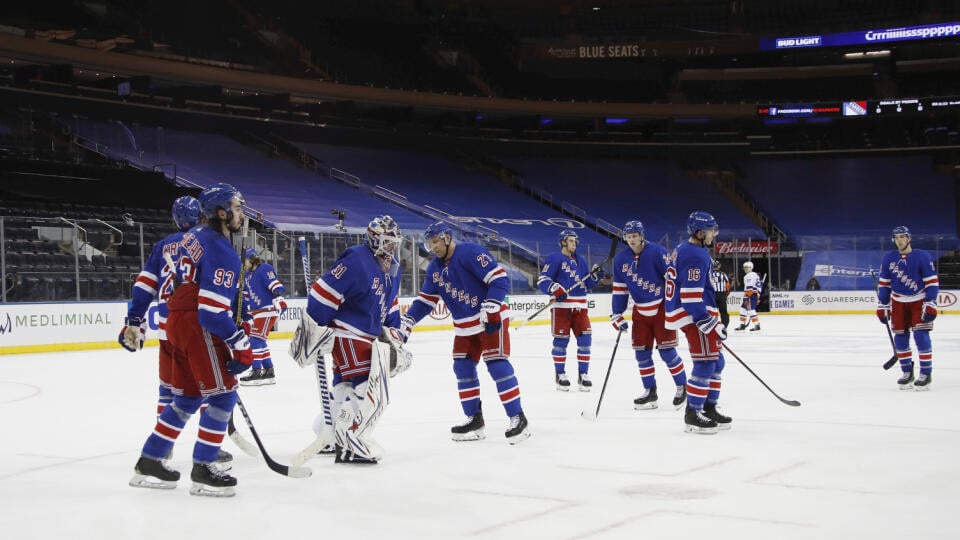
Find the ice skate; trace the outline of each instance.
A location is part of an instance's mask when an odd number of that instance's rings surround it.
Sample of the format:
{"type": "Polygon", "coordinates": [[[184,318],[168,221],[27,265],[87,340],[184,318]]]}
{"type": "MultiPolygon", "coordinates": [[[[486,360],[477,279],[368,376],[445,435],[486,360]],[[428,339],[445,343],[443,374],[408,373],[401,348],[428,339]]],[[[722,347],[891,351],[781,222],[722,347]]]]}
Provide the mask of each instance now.
{"type": "Polygon", "coordinates": [[[263,369],[251,369],[249,373],[245,376],[239,379],[239,384],[243,386],[258,386],[262,384],[263,369]]]}
{"type": "Polygon", "coordinates": [[[919,391],[929,391],[932,380],[932,374],[928,374],[920,373],[917,377],[914,383],[914,390],[919,391]]]}
{"type": "Polygon", "coordinates": [[[566,374],[564,373],[556,373],[555,376],[556,387],[558,391],[566,392],[569,391],[571,384],[566,374]]]}
{"type": "Polygon", "coordinates": [[[336,454],[336,446],[332,443],[328,443],[321,448],[317,451],[317,455],[332,455],[336,454]]]}
{"type": "Polygon", "coordinates": [[[733,329],[736,331],[742,331],[746,329],[747,328],[747,324],[745,323],[741,323],[740,325],[733,329]]]}
{"type": "Polygon", "coordinates": [[[530,433],[528,430],[528,422],[523,412],[520,412],[519,414],[510,418],[510,427],[505,431],[505,435],[508,441],[511,445],[516,444],[530,437],[530,433]]]}
{"type": "Polygon", "coordinates": [[[215,463],[221,472],[226,472],[232,469],[233,456],[228,452],[222,449],[218,449],[218,454],[215,463]]]}
{"type": "Polygon", "coordinates": [[[260,385],[271,385],[276,384],[276,380],[274,371],[273,367],[263,369],[260,379],[260,385]]]}
{"type": "Polygon", "coordinates": [[[135,466],[135,473],[129,482],[129,486],[156,489],[174,489],[180,477],[180,473],[178,471],[168,468],[166,464],[161,460],[150,458],[145,456],[141,456],[135,466]]]}
{"type": "Polygon", "coordinates": [[[685,415],[685,432],[700,434],[716,434],[718,430],[716,421],[709,418],[705,415],[703,411],[694,409],[687,407],[685,415]]]}
{"type": "Polygon", "coordinates": [[[234,487],[238,484],[236,479],[218,468],[215,463],[199,463],[195,462],[191,474],[191,478],[193,484],[190,490],[191,495],[218,497],[231,497],[235,495],[234,487]]]}
{"type": "MultiPolygon", "coordinates": [[[[900,378],[897,381],[900,390],[912,390],[914,387],[914,377],[912,369],[908,372],[904,372],[900,378]]],[[[925,384],[929,384],[929,380],[928,382],[925,384]]]]}
{"type": "Polygon", "coordinates": [[[348,449],[346,449],[338,445],[335,445],[335,463],[340,463],[360,465],[374,465],[378,463],[378,458],[374,457],[364,457],[348,449]]]}
{"type": "Polygon", "coordinates": [[[677,387],[674,397],[672,401],[673,406],[678,410],[682,407],[685,402],[687,398],[687,394],[685,385],[677,387]]]}
{"type": "Polygon", "coordinates": [[[478,408],[478,411],[465,422],[451,428],[451,438],[455,441],[473,441],[480,440],[485,438],[484,429],[485,424],[481,408],[478,408]]]}
{"type": "Polygon", "coordinates": [[[716,423],[718,430],[729,430],[732,426],[732,418],[724,415],[718,412],[716,404],[705,403],[703,412],[706,417],[716,423]]]}
{"type": "Polygon", "coordinates": [[[759,323],[758,322],[755,326],[749,329],[749,332],[760,332],[761,328],[759,323]]]}
{"type": "Polygon", "coordinates": [[[658,406],[657,401],[658,399],[656,387],[655,386],[644,390],[644,394],[634,400],[634,406],[635,410],[643,410],[656,409],[658,406]]]}
{"type": "Polygon", "coordinates": [[[592,382],[590,379],[589,374],[585,373],[580,373],[578,377],[578,383],[580,392],[589,392],[592,387],[592,382]]]}

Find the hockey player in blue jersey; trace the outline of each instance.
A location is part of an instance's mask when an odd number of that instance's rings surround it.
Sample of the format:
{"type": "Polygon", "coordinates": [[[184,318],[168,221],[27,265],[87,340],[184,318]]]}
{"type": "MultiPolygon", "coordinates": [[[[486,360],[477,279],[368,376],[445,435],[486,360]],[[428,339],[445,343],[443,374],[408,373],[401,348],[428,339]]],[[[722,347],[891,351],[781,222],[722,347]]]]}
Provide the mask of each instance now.
{"type": "Polygon", "coordinates": [[[569,391],[570,382],[565,372],[567,347],[572,334],[577,341],[578,384],[580,391],[589,391],[592,385],[588,372],[590,363],[592,338],[592,330],[588,312],[587,299],[587,292],[595,286],[600,276],[592,274],[585,257],[577,254],[578,236],[574,231],[564,230],[559,234],[560,251],[547,256],[537,282],[538,288],[545,294],[552,295],[555,299],[551,309],[551,330],[553,338],[552,355],[555,371],[555,382],[559,391],[569,391]],[[579,281],[584,281],[579,285],[574,287],[579,281]]]}
{"type": "Polygon", "coordinates": [[[687,382],[687,407],[684,419],[686,432],[709,434],[716,433],[718,429],[729,429],[732,419],[719,413],[717,407],[721,386],[721,376],[725,363],[724,356],[720,350],[722,341],[727,338],[727,331],[719,317],[719,312],[715,305],[715,294],[710,278],[712,263],[709,251],[718,232],[717,220],[707,212],[695,211],[688,218],[687,229],[689,236],[688,240],[678,245],[671,255],[666,277],[665,290],[667,328],[682,330],[688,342],[693,368],[687,382]]]}
{"type": "Polygon", "coordinates": [[[473,243],[455,242],[451,228],[447,223],[438,222],[429,226],[424,233],[425,248],[436,256],[428,264],[422,289],[402,319],[402,331],[406,339],[415,324],[434,310],[442,299],[451,314],[454,326],[453,363],[461,405],[467,421],[450,429],[454,441],[471,441],[484,439],[484,425],[477,365],[482,359],[496,385],[500,400],[510,420],[505,436],[510,444],[515,444],[529,437],[528,423],[521,406],[519,385],[510,361],[509,306],[505,301],[509,285],[506,271],[485,248],[473,243]]]}
{"type": "MultiPolygon", "coordinates": [[[[142,349],[147,323],[145,318],[152,300],[157,298],[157,319],[159,347],[159,395],[156,415],[160,416],[164,408],[173,401],[173,393],[171,385],[173,364],[173,350],[167,338],[166,330],[168,314],[167,302],[173,292],[173,277],[172,270],[164,260],[164,253],[175,255],[179,243],[185,232],[201,221],[200,205],[196,198],[189,196],[184,196],[175,200],[172,207],[172,219],[178,231],[155,243],[145,264],[134,283],[129,304],[127,317],[119,338],[120,345],[132,352],[142,349]]],[[[230,453],[220,449],[216,460],[223,470],[230,470],[233,457],[230,453]]]]}
{"type": "Polygon", "coordinates": [[[645,393],[634,400],[635,410],[657,409],[657,389],[653,356],[653,348],[655,340],[660,357],[666,364],[677,387],[672,402],[675,408],[681,407],[686,399],[686,374],[683,362],[676,350],[678,343],[677,330],[665,328],[665,307],[664,303],[665,277],[669,257],[665,247],[645,241],[645,228],[640,220],[626,222],[623,229],[623,239],[629,246],[614,257],[611,322],[615,330],[626,330],[628,325],[622,314],[628,306],[628,296],[634,303],[632,314],[632,344],[645,393]]]}
{"type": "Polygon", "coordinates": [[[937,300],[939,292],[939,279],[931,253],[924,250],[911,248],[912,239],[909,229],[903,225],[892,230],[892,240],[897,249],[885,253],[880,266],[877,316],[883,324],[891,323],[894,343],[902,374],[897,382],[901,390],[915,389],[919,391],[929,390],[932,377],[932,345],[929,333],[933,327],[933,322],[937,315],[937,300]],[[920,373],[914,381],[914,365],[909,339],[911,330],[918,352],[920,373]]]}
{"type": "Polygon", "coordinates": [[[240,384],[246,386],[272,385],[276,382],[274,368],[268,343],[269,334],[279,318],[288,309],[284,297],[286,292],[283,284],[279,281],[275,268],[270,264],[262,260],[254,249],[249,248],[244,251],[244,296],[245,308],[249,311],[251,328],[250,339],[253,352],[253,362],[251,371],[239,380],[240,384]]]}
{"type": "Polygon", "coordinates": [[[398,257],[402,238],[399,226],[389,215],[376,216],[368,225],[364,243],[347,248],[333,264],[331,268],[312,284],[307,305],[307,313],[319,326],[328,326],[334,330],[333,361],[333,401],[331,410],[335,418],[335,462],[352,464],[376,464],[382,456],[382,449],[370,436],[388,402],[386,366],[390,358],[380,358],[379,349],[372,343],[385,333],[402,342],[399,332],[400,318],[398,295],[401,275],[398,257]]]}
{"type": "Polygon", "coordinates": [[[205,188],[198,197],[201,210],[208,222],[184,233],[173,259],[176,265],[174,283],[179,282],[168,301],[167,336],[173,350],[172,386],[174,397],[172,403],[164,408],[151,434],[146,441],[130,484],[139,487],[174,488],[180,474],[168,468],[160,460],[167,455],[189,419],[206,400],[207,407],[200,414],[197,442],[194,446],[191,495],[232,497],[237,480],[214,466],[233,409],[237,401],[235,376],[248,369],[252,362],[252,353],[247,333],[235,321],[234,314],[242,307],[238,294],[240,275],[240,260],[230,240],[230,235],[240,230],[245,219],[242,211],[243,197],[237,189],[227,184],[217,183],[205,188]]]}

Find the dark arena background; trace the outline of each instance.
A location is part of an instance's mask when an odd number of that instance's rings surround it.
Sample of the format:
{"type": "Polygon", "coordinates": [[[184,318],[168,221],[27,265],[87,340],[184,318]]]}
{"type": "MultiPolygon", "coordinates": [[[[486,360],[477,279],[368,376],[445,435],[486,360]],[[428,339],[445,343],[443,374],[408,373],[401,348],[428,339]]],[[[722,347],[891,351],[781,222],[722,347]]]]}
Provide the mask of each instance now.
{"type": "MultiPolygon", "coordinates": [[[[99,538],[168,537],[180,516],[198,531],[229,522],[234,539],[274,533],[406,538],[631,538],[648,531],[733,537],[825,538],[869,534],[874,538],[948,538],[935,526],[945,501],[958,500],[956,468],[939,456],[960,443],[956,423],[947,413],[959,397],[960,372],[948,362],[960,346],[955,319],[960,288],[960,3],[946,0],[355,0],[331,1],[37,0],[6,3],[0,13],[0,339],[0,417],[14,443],[0,469],[0,528],[19,538],[74,534],[45,515],[27,520],[30,495],[18,507],[18,486],[42,485],[35,502],[57,491],[56,473],[72,474],[71,495],[82,500],[84,481],[97,486],[103,509],[86,504],[85,530],[99,538]],[[546,312],[512,337],[532,418],[534,454],[521,457],[495,434],[480,447],[449,446],[445,430],[458,410],[447,351],[452,335],[449,313],[439,310],[419,346],[424,389],[398,379],[394,407],[384,421],[384,446],[396,452],[375,470],[335,471],[326,462],[308,484],[273,476],[253,458],[238,458],[242,510],[206,509],[183,493],[142,493],[123,484],[146,429],[155,387],[155,349],[131,359],[116,343],[133,285],[154,243],[172,233],[171,202],[219,181],[243,192],[248,225],[232,239],[238,250],[252,247],[276,268],[293,307],[304,307],[307,295],[297,238],[306,237],[311,277],[326,271],[346,247],[362,242],[371,217],[389,213],[402,228],[400,296],[405,310],[425,279],[424,229],[437,220],[449,223],[459,239],[484,244],[509,274],[515,322],[538,311],[548,299],[535,286],[545,257],[557,250],[560,231],[573,230],[589,263],[603,263],[627,220],[642,220],[647,240],[671,250],[686,239],[687,216],[696,209],[715,215],[720,229],[712,254],[732,281],[729,309],[734,322],[742,299],[744,261],[765,279],[760,305],[765,335],[730,337],[776,388],[805,402],[801,413],[783,409],[728,357],[733,412],[745,437],[733,443],[684,439],[668,406],[640,420],[629,404],[640,382],[625,338],[615,367],[608,276],[591,292],[595,391],[555,405],[546,312]],[[887,335],[874,317],[876,272],[898,225],[910,228],[913,246],[931,252],[939,275],[938,396],[899,405],[892,374],[877,367],[892,353],[887,335]],[[608,362],[624,375],[612,377],[607,425],[567,427],[579,408],[596,402],[608,362]],[[54,436],[66,421],[77,440],[109,430],[116,414],[123,429],[70,454],[73,439],[54,436]],[[442,500],[411,492],[423,474],[442,500]],[[52,430],[46,450],[28,444],[36,430],[52,430]],[[48,398],[44,422],[32,416],[35,395],[48,398]],[[110,525],[114,501],[132,515],[110,525]],[[44,387],[48,370],[70,375],[44,387]],[[910,467],[929,453],[929,460],[911,477],[910,467]],[[737,507],[741,496],[764,511],[737,507]],[[813,451],[792,453],[812,439],[813,451]]],[[[301,311],[292,308],[273,334],[279,384],[303,398],[249,398],[268,445],[285,462],[308,440],[317,395],[284,353],[301,311]]],[[[191,452],[185,442],[177,450],[183,471],[191,452]]],[[[657,359],[666,396],[670,375],[657,359]]]]}

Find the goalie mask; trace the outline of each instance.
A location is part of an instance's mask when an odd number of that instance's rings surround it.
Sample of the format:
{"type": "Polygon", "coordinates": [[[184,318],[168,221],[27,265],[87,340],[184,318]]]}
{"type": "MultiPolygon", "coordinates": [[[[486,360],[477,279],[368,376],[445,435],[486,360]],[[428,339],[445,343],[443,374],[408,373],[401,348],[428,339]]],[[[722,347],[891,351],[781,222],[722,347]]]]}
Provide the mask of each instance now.
{"type": "Polygon", "coordinates": [[[185,231],[193,227],[199,222],[201,209],[199,201],[195,198],[191,196],[183,196],[175,200],[173,204],[171,214],[174,223],[180,231],[185,231]]]}
{"type": "Polygon", "coordinates": [[[376,217],[368,224],[366,236],[366,243],[376,256],[396,258],[398,248],[402,242],[402,238],[399,227],[390,215],[382,215],[376,217]]]}

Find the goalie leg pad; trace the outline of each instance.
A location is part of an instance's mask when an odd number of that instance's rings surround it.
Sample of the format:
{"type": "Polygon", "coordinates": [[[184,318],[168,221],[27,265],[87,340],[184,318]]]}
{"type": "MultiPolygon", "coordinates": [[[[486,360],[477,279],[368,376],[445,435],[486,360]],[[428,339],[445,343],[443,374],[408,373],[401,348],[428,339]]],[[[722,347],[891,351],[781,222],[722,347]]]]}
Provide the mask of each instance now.
{"type": "MultiPolygon", "coordinates": [[[[382,456],[383,450],[370,436],[389,402],[388,374],[384,359],[379,354],[374,345],[371,360],[371,369],[368,379],[354,387],[344,382],[346,392],[341,407],[333,409],[338,411],[335,421],[335,435],[338,446],[363,459],[376,461],[382,456]]],[[[336,385],[334,395],[337,399],[337,388],[342,385],[336,385]]]]}

